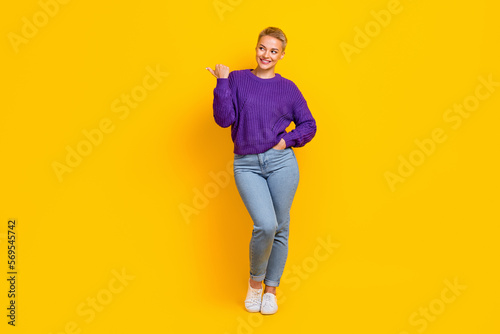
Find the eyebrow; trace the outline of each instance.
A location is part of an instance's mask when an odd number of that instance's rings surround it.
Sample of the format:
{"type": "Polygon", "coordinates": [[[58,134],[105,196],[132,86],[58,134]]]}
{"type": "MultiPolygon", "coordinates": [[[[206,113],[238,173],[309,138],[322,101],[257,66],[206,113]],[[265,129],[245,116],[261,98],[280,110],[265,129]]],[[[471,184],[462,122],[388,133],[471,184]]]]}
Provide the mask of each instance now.
{"type": "MultiPolygon", "coordinates": [[[[279,52],[279,49],[277,48],[272,48],[272,50],[278,50],[279,52]]],[[[266,47],[262,44],[260,44],[260,45],[266,47]]]]}

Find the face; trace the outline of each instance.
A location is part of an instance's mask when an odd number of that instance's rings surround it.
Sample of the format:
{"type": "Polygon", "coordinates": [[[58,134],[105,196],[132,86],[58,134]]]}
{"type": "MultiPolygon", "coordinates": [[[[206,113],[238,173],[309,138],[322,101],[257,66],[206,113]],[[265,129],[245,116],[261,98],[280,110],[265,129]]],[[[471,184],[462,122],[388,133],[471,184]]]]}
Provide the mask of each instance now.
{"type": "Polygon", "coordinates": [[[286,52],[282,52],[282,42],[278,39],[271,36],[263,36],[259,41],[256,47],[256,59],[259,67],[264,70],[267,70],[275,66],[277,62],[283,58],[286,52]]]}

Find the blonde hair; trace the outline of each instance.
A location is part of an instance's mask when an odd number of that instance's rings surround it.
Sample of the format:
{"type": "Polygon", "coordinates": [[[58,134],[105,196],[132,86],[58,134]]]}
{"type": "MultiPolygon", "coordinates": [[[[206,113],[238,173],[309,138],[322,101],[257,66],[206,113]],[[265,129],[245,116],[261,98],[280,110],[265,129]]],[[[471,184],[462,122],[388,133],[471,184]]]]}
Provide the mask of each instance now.
{"type": "Polygon", "coordinates": [[[257,43],[258,43],[263,36],[270,36],[276,38],[282,42],[282,52],[284,52],[287,44],[287,38],[285,34],[280,28],[274,27],[268,27],[266,28],[260,32],[257,43]]]}

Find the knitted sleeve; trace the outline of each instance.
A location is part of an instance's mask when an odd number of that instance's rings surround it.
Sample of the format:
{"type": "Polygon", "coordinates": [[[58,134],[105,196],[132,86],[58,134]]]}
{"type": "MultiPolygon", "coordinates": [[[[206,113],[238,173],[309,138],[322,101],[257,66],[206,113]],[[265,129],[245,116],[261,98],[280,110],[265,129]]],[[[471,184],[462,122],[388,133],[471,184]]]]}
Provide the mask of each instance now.
{"type": "Polygon", "coordinates": [[[228,78],[217,78],[217,83],[214,89],[213,114],[215,121],[219,126],[223,127],[227,127],[233,124],[235,120],[236,116],[235,106],[233,102],[233,97],[234,77],[233,72],[230,72],[228,78]]]}
{"type": "Polygon", "coordinates": [[[312,140],[316,133],[317,128],[315,119],[313,117],[308,107],[307,103],[302,94],[297,87],[297,92],[294,104],[293,105],[293,121],[295,125],[295,129],[287,133],[282,137],[286,143],[286,147],[301,147],[312,140]]]}

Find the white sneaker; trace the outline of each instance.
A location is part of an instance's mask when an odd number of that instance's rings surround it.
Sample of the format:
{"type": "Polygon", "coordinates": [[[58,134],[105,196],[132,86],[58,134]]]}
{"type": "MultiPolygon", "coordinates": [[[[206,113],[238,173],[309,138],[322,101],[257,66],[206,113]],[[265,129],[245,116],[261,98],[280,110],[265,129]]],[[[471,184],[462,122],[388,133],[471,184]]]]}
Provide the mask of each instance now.
{"type": "Polygon", "coordinates": [[[263,295],[261,306],[261,310],[260,310],[262,314],[273,314],[277,312],[278,308],[276,295],[272,293],[268,292],[263,295]]]}
{"type": "Polygon", "coordinates": [[[261,308],[262,297],[262,293],[263,289],[262,288],[258,289],[255,289],[250,286],[250,279],[248,282],[248,289],[246,298],[245,303],[246,310],[250,312],[259,312],[261,308]]]}

